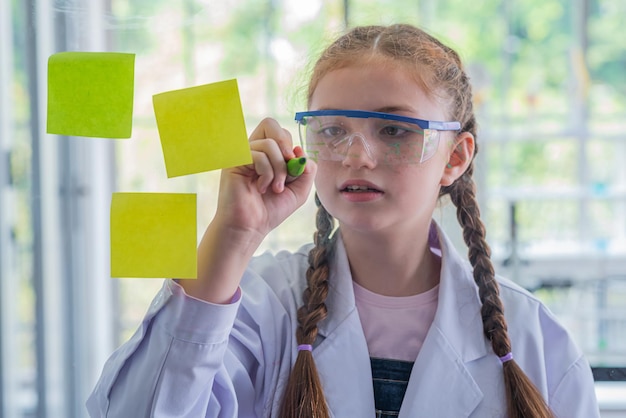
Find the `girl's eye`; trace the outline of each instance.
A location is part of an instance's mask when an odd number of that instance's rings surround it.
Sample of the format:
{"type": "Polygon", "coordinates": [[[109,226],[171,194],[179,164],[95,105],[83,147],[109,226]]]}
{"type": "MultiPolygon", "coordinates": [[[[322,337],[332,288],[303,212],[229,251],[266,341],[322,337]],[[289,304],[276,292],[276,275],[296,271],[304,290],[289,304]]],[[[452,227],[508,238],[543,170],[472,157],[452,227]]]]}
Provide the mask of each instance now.
{"type": "Polygon", "coordinates": [[[423,135],[423,131],[412,126],[405,126],[401,124],[395,124],[393,125],[386,125],[382,126],[379,130],[379,138],[382,140],[390,140],[399,141],[399,140],[411,142],[412,141],[420,141],[423,135]]]}
{"type": "Polygon", "coordinates": [[[406,130],[401,127],[393,125],[388,125],[390,126],[385,126],[381,131],[381,133],[385,136],[390,136],[394,137],[396,136],[400,136],[406,133],[408,131],[406,130]]]}
{"type": "Polygon", "coordinates": [[[322,128],[318,131],[318,135],[321,135],[325,137],[332,138],[336,138],[341,136],[346,132],[341,127],[335,126],[331,126],[322,128]]]}

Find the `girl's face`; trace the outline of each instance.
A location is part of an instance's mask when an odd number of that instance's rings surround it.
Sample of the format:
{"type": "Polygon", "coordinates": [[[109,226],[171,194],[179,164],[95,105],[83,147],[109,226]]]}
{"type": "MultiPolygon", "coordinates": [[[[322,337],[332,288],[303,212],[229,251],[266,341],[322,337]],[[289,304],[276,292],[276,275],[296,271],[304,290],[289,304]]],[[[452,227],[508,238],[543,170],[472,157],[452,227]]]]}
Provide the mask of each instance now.
{"type": "MultiPolygon", "coordinates": [[[[355,140],[350,146],[350,151],[342,161],[319,160],[315,185],[320,199],[328,211],[339,220],[341,227],[364,232],[396,231],[405,234],[418,228],[425,228],[429,224],[438,196],[450,152],[450,141],[455,135],[450,132],[440,132],[439,146],[434,156],[424,163],[389,165],[384,165],[369,157],[361,140],[355,140]]],[[[429,97],[407,71],[399,67],[371,64],[352,66],[329,72],[321,78],[311,98],[310,110],[335,109],[376,111],[396,114],[409,117],[437,121],[448,121],[445,106],[429,97]]]]}

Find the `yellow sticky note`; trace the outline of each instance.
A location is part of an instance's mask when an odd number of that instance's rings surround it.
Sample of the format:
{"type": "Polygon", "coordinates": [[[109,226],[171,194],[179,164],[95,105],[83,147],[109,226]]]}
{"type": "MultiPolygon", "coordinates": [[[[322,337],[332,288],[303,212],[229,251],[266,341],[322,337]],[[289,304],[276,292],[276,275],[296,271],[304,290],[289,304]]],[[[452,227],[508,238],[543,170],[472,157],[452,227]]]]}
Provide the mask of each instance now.
{"type": "Polygon", "coordinates": [[[173,177],[248,164],[252,161],[238,89],[237,81],[235,79],[162,93],[153,96],[153,104],[168,177],[173,177]]]}
{"type": "Polygon", "coordinates": [[[111,277],[164,278],[197,278],[196,194],[148,193],[113,193],[111,207],[111,277]]]}
{"type": "Polygon", "coordinates": [[[127,138],[131,137],[134,84],[134,54],[106,52],[63,52],[52,55],[48,62],[48,91],[47,132],[53,134],[76,136],[112,138],[127,138]]]}

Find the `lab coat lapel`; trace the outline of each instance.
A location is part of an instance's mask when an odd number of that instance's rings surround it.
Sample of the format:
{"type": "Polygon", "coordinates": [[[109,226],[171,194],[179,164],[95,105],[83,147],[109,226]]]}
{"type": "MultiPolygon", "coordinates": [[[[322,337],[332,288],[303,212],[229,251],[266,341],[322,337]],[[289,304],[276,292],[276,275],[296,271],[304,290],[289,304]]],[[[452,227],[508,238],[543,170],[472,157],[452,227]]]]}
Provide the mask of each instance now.
{"type": "Polygon", "coordinates": [[[480,310],[482,305],[479,298],[478,290],[472,275],[472,269],[468,262],[460,256],[446,235],[445,235],[433,221],[432,227],[438,238],[442,254],[438,308],[432,325],[439,329],[459,357],[461,361],[467,363],[492,353],[489,342],[484,338],[482,319],[480,310]]]}
{"type": "Polygon", "coordinates": [[[328,312],[328,319],[319,325],[319,342],[314,349],[313,353],[329,407],[334,417],[373,417],[375,412],[372,378],[368,349],[355,302],[350,271],[344,246],[339,236],[335,248],[335,260],[329,283],[329,294],[326,301],[328,312]]]}
{"type": "Polygon", "coordinates": [[[479,301],[476,287],[471,276],[471,269],[467,268],[449,240],[433,223],[442,253],[442,264],[438,308],[433,322],[414,365],[401,410],[399,418],[418,417],[469,417],[484,397],[482,392],[466,367],[467,363],[487,355],[490,351],[483,335],[479,301]]]}
{"type": "Polygon", "coordinates": [[[469,417],[483,398],[483,394],[460,358],[438,327],[432,327],[415,363],[398,418],[431,417],[451,417],[460,418],[469,417]]]}
{"type": "Polygon", "coordinates": [[[375,410],[372,377],[369,355],[357,312],[355,309],[332,333],[327,336],[313,352],[328,404],[333,416],[338,418],[349,417],[373,417],[375,410]]]}

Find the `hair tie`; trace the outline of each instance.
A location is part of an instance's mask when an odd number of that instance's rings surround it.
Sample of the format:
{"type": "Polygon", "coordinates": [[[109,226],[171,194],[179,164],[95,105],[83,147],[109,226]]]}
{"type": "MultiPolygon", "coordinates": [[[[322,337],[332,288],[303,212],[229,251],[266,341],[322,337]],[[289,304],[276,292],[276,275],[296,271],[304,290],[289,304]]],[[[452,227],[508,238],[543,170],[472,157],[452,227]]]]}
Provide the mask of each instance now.
{"type": "Polygon", "coordinates": [[[505,355],[501,357],[499,357],[500,361],[504,364],[504,363],[512,360],[513,359],[513,355],[512,352],[510,352],[505,355]]]}
{"type": "Polygon", "coordinates": [[[299,351],[312,351],[312,345],[308,344],[302,344],[297,346],[298,350],[299,351]]]}

